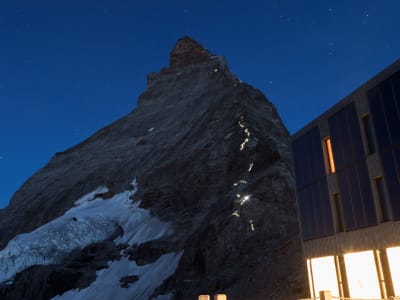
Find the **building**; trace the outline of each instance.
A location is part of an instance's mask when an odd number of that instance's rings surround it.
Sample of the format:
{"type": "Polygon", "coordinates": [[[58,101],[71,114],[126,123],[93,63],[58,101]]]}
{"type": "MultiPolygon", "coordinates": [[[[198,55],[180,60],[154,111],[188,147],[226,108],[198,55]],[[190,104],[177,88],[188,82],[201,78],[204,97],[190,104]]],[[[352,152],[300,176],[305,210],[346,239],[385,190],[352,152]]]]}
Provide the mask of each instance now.
{"type": "Polygon", "coordinates": [[[320,290],[330,290],[333,296],[357,298],[387,298],[391,296],[400,296],[400,60],[398,60],[291,137],[295,167],[298,206],[304,256],[307,264],[311,297],[316,297],[320,290]]]}

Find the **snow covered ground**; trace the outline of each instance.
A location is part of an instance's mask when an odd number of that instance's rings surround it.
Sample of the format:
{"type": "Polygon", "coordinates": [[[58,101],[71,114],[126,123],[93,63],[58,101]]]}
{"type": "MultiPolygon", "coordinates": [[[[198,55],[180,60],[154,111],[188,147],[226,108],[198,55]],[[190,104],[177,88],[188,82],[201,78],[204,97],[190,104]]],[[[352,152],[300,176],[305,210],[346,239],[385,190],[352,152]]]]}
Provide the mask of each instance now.
{"type": "MultiPolygon", "coordinates": [[[[149,211],[138,207],[140,203],[139,201],[133,202],[130,198],[137,190],[137,185],[135,179],[132,183],[133,189],[116,195],[109,199],[105,200],[94,196],[99,193],[103,193],[107,191],[106,187],[101,187],[77,200],[74,207],[69,210],[63,215],[29,233],[15,236],[0,253],[0,283],[9,280],[18,272],[32,265],[55,263],[74,249],[84,247],[94,242],[107,239],[121,226],[125,234],[115,239],[116,243],[140,244],[172,233],[171,226],[150,215],[149,211]]],[[[118,261],[110,262],[109,268],[97,272],[97,280],[89,287],[80,291],[69,291],[54,299],[146,299],[163,280],[173,274],[183,252],[178,253],[169,253],[162,256],[154,263],[139,267],[135,263],[124,258],[118,261]],[[128,288],[120,288],[119,278],[128,275],[138,275],[140,279],[128,288]],[[139,298],[130,298],[136,294],[139,298]],[[115,294],[121,297],[114,298],[115,294]]],[[[168,295],[156,299],[169,299],[168,295]]]]}

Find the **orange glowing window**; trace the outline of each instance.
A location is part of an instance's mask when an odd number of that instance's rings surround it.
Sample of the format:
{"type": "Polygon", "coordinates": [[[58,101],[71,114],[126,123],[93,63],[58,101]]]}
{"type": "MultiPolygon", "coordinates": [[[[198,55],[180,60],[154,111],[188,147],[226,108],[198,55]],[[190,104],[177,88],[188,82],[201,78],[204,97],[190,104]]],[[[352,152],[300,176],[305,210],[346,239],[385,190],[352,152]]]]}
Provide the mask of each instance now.
{"type": "Polygon", "coordinates": [[[329,137],[325,139],[325,145],[327,156],[328,163],[329,169],[329,173],[335,173],[335,167],[333,154],[331,141],[330,137],[329,137]]]}

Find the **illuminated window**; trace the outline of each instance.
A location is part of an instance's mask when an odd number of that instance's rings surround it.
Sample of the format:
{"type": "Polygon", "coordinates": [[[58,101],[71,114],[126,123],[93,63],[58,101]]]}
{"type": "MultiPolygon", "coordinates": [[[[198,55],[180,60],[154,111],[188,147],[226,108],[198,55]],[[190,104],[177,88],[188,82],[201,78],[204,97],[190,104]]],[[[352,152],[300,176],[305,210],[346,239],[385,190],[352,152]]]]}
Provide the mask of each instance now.
{"type": "Polygon", "coordinates": [[[386,249],[387,257],[388,259],[390,272],[394,290],[395,296],[400,296],[400,247],[394,247],[386,249]]]}
{"type": "Polygon", "coordinates": [[[373,299],[381,299],[381,294],[379,286],[379,282],[377,272],[373,251],[365,251],[363,252],[359,252],[347,254],[344,255],[345,264],[348,282],[348,285],[350,297],[356,298],[373,299]]]}
{"type": "Polygon", "coordinates": [[[311,267],[313,280],[314,290],[314,295],[318,295],[320,291],[328,290],[332,292],[332,296],[338,297],[339,295],[337,276],[334,256],[328,256],[324,257],[316,258],[311,259],[311,267]]]}
{"type": "Polygon", "coordinates": [[[307,264],[308,276],[310,292],[310,297],[312,298],[316,297],[314,295],[314,290],[313,277],[311,267],[311,260],[309,259],[307,259],[307,264]]]}
{"type": "Polygon", "coordinates": [[[328,137],[324,140],[326,152],[327,158],[327,162],[329,169],[329,173],[335,173],[335,167],[333,153],[332,148],[331,141],[330,137],[328,137]]]}

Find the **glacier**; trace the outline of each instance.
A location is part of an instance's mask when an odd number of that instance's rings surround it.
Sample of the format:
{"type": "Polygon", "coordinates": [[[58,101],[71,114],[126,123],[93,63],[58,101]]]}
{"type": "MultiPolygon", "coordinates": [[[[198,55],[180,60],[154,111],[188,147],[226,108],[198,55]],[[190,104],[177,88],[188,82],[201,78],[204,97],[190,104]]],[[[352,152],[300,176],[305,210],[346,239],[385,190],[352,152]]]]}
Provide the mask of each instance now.
{"type": "MultiPolygon", "coordinates": [[[[131,184],[132,189],[120,193],[106,200],[96,196],[109,190],[105,187],[100,187],[78,199],[73,207],[63,215],[29,233],[21,234],[12,239],[4,249],[0,251],[0,282],[10,281],[16,273],[32,265],[57,263],[76,248],[83,248],[92,243],[105,240],[114,235],[118,228],[123,228],[123,234],[113,240],[116,244],[121,243],[131,245],[137,245],[172,234],[171,225],[151,215],[148,210],[140,208],[140,200],[132,201],[133,196],[137,191],[137,183],[134,179],[131,184]]],[[[110,261],[107,269],[96,271],[97,279],[88,287],[79,291],[73,290],[56,297],[55,299],[113,299],[115,295],[120,295],[119,299],[131,299],[129,295],[138,294],[142,300],[151,295],[154,289],[160,285],[164,279],[172,275],[176,268],[183,251],[163,254],[158,260],[148,265],[140,266],[124,257],[117,261],[110,261]],[[133,273],[141,277],[130,288],[121,288],[118,280],[122,277],[133,273]],[[107,288],[107,293],[99,285],[107,288]],[[113,290],[108,286],[114,285],[113,290]]],[[[166,295],[158,299],[166,299],[170,297],[166,295]]]]}

